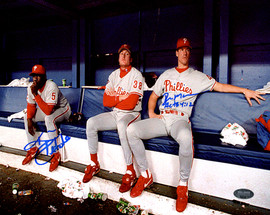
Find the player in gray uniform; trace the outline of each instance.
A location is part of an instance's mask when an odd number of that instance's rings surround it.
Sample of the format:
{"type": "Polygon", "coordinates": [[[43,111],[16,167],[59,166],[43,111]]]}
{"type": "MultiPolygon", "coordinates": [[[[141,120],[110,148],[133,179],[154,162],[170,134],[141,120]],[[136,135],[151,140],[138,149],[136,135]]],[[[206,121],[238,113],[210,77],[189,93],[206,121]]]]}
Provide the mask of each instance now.
{"type": "Polygon", "coordinates": [[[85,183],[91,180],[93,176],[99,172],[100,168],[97,156],[98,146],[98,131],[111,130],[117,130],[123,151],[127,167],[126,173],[122,179],[122,183],[119,189],[120,192],[127,192],[133,184],[136,178],[136,174],[133,165],[131,150],[127,140],[126,131],[127,126],[131,124],[131,123],[140,119],[141,102],[143,94],[143,76],[138,70],[131,66],[132,59],[130,45],[125,44],[120,47],[119,52],[119,62],[120,68],[111,73],[108,80],[104,94],[103,101],[104,106],[112,107],[114,111],[102,113],[89,119],[88,118],[86,130],[91,161],[85,170],[83,181],[85,183]]]}
{"type": "Polygon", "coordinates": [[[153,178],[148,166],[146,158],[144,145],[141,139],[148,139],[163,136],[170,136],[179,143],[180,180],[177,190],[176,210],[180,212],[185,210],[188,200],[188,181],[190,174],[193,158],[193,140],[191,128],[191,124],[189,120],[193,106],[198,94],[203,92],[212,90],[221,92],[238,93],[243,93],[250,105],[252,105],[250,99],[253,98],[259,103],[259,99],[265,100],[259,93],[251,90],[217,82],[213,78],[206,75],[189,67],[190,49],[191,51],[190,41],[186,38],[179,38],[177,44],[176,55],[178,59],[178,66],[168,70],[161,74],[154,86],[153,91],[149,99],[148,106],[149,119],[147,119],[134,123],[127,128],[127,132],[129,143],[140,170],[141,174],[136,184],[132,189],[130,193],[131,197],[139,196],[145,188],[153,182],[153,178]],[[158,98],[162,96],[162,102],[159,107],[160,111],[159,115],[154,112],[158,98]]]}
{"type": "Polygon", "coordinates": [[[71,109],[69,104],[67,100],[63,95],[56,84],[46,78],[46,72],[45,68],[41,65],[36,65],[32,67],[32,71],[29,75],[33,77],[33,83],[28,87],[27,92],[27,112],[24,118],[25,127],[28,143],[25,148],[29,149],[25,158],[22,163],[24,165],[28,163],[39,153],[39,149],[36,145],[35,128],[35,123],[41,121],[45,121],[45,123],[49,139],[56,144],[51,146],[51,162],[50,166],[49,171],[52,171],[56,169],[59,163],[61,158],[58,149],[58,130],[56,124],[65,120],[68,120],[71,114],[71,109]],[[36,107],[38,104],[38,108],[36,107]]]}

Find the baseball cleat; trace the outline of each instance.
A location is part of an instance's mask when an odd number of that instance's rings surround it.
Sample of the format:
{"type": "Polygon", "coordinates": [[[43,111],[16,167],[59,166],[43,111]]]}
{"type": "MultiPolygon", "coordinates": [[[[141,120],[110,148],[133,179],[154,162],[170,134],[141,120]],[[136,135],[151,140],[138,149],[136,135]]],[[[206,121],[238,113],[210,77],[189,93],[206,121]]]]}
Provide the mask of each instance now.
{"type": "Polygon", "coordinates": [[[22,166],[23,165],[30,163],[30,162],[36,155],[37,153],[38,155],[39,151],[38,147],[34,146],[36,147],[34,147],[29,150],[28,151],[26,156],[22,162],[22,166]]]}
{"type": "Polygon", "coordinates": [[[86,183],[90,181],[94,175],[95,175],[100,171],[100,167],[99,162],[98,164],[92,165],[91,164],[87,166],[85,170],[85,174],[83,178],[83,183],[86,183]]]}
{"type": "Polygon", "coordinates": [[[134,187],[131,189],[130,196],[133,198],[138,196],[141,195],[141,194],[145,188],[150,186],[153,182],[153,178],[152,175],[149,170],[146,170],[147,176],[146,178],[141,175],[138,180],[134,187]]]}
{"type": "Polygon", "coordinates": [[[177,189],[177,195],[176,206],[176,210],[179,212],[183,212],[185,209],[187,205],[188,201],[188,187],[186,186],[178,186],[177,189]]]}
{"type": "Polygon", "coordinates": [[[58,152],[54,153],[51,155],[51,163],[49,169],[50,172],[54,171],[58,166],[61,159],[60,153],[58,152]]]}
{"type": "Polygon", "coordinates": [[[123,193],[129,191],[134,183],[136,178],[136,174],[135,171],[127,170],[125,175],[122,178],[122,183],[120,187],[119,188],[119,192],[123,193]]]}

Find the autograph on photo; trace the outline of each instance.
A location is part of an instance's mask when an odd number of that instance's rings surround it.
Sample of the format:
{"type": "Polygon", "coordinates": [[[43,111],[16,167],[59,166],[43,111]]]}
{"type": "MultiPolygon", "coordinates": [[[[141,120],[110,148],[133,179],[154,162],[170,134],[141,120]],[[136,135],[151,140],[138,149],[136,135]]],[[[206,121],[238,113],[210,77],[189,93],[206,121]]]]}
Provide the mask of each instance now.
{"type": "MultiPolygon", "coordinates": [[[[47,140],[41,140],[41,138],[44,132],[41,132],[40,136],[38,137],[36,141],[33,141],[25,145],[24,150],[28,151],[30,149],[35,146],[36,146],[39,148],[39,152],[36,154],[35,159],[36,164],[41,165],[43,165],[49,162],[51,160],[39,163],[36,157],[44,151],[45,151],[45,155],[49,155],[49,156],[60,149],[64,147],[65,143],[66,143],[72,138],[68,136],[65,136],[65,137],[60,133],[56,138],[47,140]],[[59,141],[59,145],[58,143],[59,141]]],[[[54,131],[47,131],[50,132],[54,132],[57,130],[52,130],[54,131]]]]}

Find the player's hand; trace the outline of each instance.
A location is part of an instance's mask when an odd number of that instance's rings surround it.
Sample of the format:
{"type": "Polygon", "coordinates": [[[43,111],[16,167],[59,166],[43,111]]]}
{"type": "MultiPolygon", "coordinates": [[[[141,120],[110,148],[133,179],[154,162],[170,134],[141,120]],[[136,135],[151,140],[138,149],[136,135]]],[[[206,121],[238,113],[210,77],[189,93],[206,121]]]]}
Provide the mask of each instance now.
{"type": "Polygon", "coordinates": [[[150,112],[152,113],[149,112],[149,118],[156,118],[161,119],[164,117],[161,115],[157,114],[153,112],[154,113],[150,112]]]}
{"type": "Polygon", "coordinates": [[[245,96],[245,97],[251,107],[252,105],[251,99],[257,100],[255,101],[259,104],[261,104],[260,101],[260,99],[264,101],[265,101],[265,97],[264,99],[261,95],[263,95],[266,93],[262,93],[260,92],[247,89],[243,92],[245,96]]]}
{"type": "Polygon", "coordinates": [[[34,96],[37,96],[38,92],[38,88],[36,84],[34,83],[33,83],[30,88],[31,88],[31,91],[34,96]]]}
{"type": "Polygon", "coordinates": [[[110,89],[106,88],[105,93],[110,96],[116,96],[116,92],[112,89],[110,89]]]}
{"type": "Polygon", "coordinates": [[[120,102],[126,99],[126,97],[127,99],[129,95],[121,95],[120,94],[119,99],[120,102]]]}
{"type": "Polygon", "coordinates": [[[32,120],[33,119],[27,119],[28,125],[28,131],[33,137],[35,134],[35,129],[34,124],[32,120]]]}

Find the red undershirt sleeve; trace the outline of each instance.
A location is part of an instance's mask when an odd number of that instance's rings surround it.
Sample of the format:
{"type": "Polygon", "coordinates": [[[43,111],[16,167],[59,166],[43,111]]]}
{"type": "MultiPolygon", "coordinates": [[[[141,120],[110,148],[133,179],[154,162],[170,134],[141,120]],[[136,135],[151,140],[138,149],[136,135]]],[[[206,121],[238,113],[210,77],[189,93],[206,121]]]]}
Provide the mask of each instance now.
{"type": "Polygon", "coordinates": [[[49,105],[45,102],[44,102],[40,96],[41,95],[37,95],[35,98],[36,101],[40,109],[47,115],[51,115],[52,111],[53,111],[54,105],[49,105]]]}
{"type": "Polygon", "coordinates": [[[106,107],[111,107],[109,108],[114,107],[119,103],[119,97],[117,96],[118,97],[114,96],[110,96],[105,93],[104,92],[103,99],[103,105],[106,107]]]}
{"type": "Polygon", "coordinates": [[[124,100],[117,104],[115,107],[122,110],[133,110],[137,104],[139,99],[139,95],[135,94],[132,94],[130,95],[124,100]]]}
{"type": "Polygon", "coordinates": [[[32,119],[34,117],[36,110],[36,106],[33,104],[27,103],[27,119],[32,119]]]}

